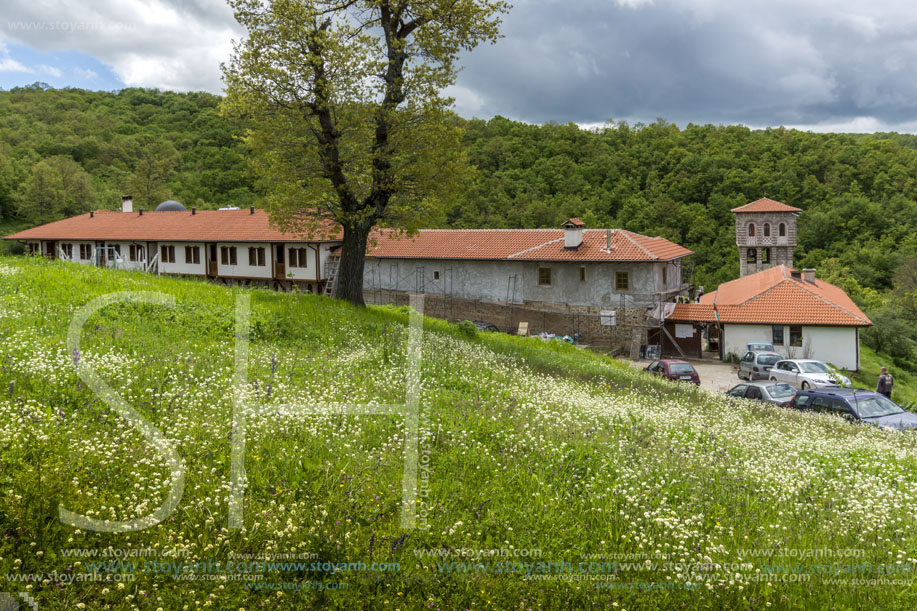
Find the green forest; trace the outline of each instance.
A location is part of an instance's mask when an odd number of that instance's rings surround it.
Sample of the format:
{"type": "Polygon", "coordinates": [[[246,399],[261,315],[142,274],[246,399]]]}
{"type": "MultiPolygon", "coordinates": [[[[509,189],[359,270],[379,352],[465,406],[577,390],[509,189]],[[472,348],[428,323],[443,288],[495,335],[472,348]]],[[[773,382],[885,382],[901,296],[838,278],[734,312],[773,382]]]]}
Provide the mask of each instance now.
{"type": "MultiPolygon", "coordinates": [[[[531,125],[503,118],[456,120],[464,125],[469,169],[466,189],[443,213],[440,224],[445,227],[557,227],[567,217],[578,216],[590,227],[616,227],[667,238],[694,250],[692,282],[708,290],[739,275],[732,208],[765,196],[801,208],[796,267],[816,267],[819,277],[842,286],[878,324],[863,335],[867,344],[914,371],[917,365],[917,241],[917,136],[898,134],[823,134],[783,129],[752,130],[743,126],[687,125],[684,129],[660,119],[650,124],[609,123],[604,129],[584,130],[573,124],[531,125]]],[[[257,205],[260,196],[247,163],[240,128],[220,115],[220,97],[204,93],[178,93],[141,89],[95,92],[73,89],[56,90],[37,84],[0,93],[0,229],[19,229],[95,209],[118,208],[121,194],[132,194],[136,207],[149,209],[169,197],[200,208],[257,205]]]]}

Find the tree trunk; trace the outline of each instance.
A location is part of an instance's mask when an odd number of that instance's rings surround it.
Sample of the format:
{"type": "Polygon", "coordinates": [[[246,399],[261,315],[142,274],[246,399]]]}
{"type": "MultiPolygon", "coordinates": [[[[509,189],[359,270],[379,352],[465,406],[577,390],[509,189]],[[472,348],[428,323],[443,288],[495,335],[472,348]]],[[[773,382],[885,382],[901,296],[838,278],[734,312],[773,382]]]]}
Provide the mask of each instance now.
{"type": "Polygon", "coordinates": [[[341,249],[341,258],[337,274],[337,282],[334,296],[339,299],[345,300],[357,305],[364,306],[363,287],[365,258],[369,229],[360,226],[356,227],[350,227],[344,226],[343,243],[341,249]]]}

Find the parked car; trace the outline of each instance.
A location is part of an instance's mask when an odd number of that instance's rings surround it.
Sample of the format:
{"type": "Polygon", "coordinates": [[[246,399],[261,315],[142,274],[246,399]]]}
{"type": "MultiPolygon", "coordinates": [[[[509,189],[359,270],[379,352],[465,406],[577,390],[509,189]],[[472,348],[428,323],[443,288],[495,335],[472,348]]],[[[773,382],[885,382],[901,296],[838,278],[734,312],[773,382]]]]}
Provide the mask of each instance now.
{"type": "Polygon", "coordinates": [[[917,430],[917,414],[905,411],[898,405],[883,395],[870,390],[834,388],[802,391],[796,393],[791,405],[796,409],[840,415],[853,422],[862,422],[882,427],[903,430],[917,430]]]}
{"type": "Polygon", "coordinates": [[[748,351],[742,358],[739,363],[738,375],[739,379],[752,380],[759,378],[764,379],[768,379],[769,372],[775,363],[783,359],[781,355],[775,352],[768,352],[748,351]]]}
{"type": "Polygon", "coordinates": [[[475,321],[470,321],[482,332],[499,332],[499,328],[494,324],[483,321],[477,320],[475,321]]]}
{"type": "Polygon", "coordinates": [[[644,370],[652,374],[661,376],[669,380],[689,382],[699,385],[700,381],[699,375],[692,365],[686,361],[682,360],[668,359],[652,361],[644,370]]]}
{"type": "Polygon", "coordinates": [[[797,391],[788,384],[780,382],[768,382],[751,382],[739,384],[725,393],[733,397],[760,401],[776,405],[782,407],[789,407],[797,391]]]}
{"type": "Polygon", "coordinates": [[[803,390],[813,388],[850,387],[851,383],[848,377],[831,371],[825,363],[819,361],[807,359],[788,359],[776,362],[770,371],[768,376],[771,381],[785,382],[796,388],[803,390]]]}
{"type": "Polygon", "coordinates": [[[772,343],[756,341],[752,341],[746,343],[746,351],[770,352],[772,353],[776,351],[772,343]]]}

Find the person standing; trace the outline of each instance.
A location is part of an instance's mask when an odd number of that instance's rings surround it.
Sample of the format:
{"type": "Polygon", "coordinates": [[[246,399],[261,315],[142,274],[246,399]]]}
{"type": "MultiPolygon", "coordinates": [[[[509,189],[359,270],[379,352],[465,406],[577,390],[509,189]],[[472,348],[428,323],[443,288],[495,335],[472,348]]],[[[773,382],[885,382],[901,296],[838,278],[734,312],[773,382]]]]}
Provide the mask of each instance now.
{"type": "Polygon", "coordinates": [[[877,392],[891,399],[892,388],[894,381],[893,376],[887,373],[887,368],[883,366],[880,371],[881,371],[877,384],[876,392],[877,392]]]}

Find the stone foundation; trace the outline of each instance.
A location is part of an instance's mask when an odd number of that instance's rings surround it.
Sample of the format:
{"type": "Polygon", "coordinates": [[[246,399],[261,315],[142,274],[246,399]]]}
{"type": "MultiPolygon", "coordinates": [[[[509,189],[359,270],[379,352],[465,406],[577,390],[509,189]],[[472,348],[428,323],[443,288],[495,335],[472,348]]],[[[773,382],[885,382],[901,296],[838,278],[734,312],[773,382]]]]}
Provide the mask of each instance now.
{"type": "MultiPolygon", "coordinates": [[[[528,335],[537,335],[543,331],[561,336],[579,333],[583,335],[583,343],[624,353],[630,353],[636,331],[638,346],[646,343],[646,308],[569,307],[562,309],[553,304],[534,302],[519,304],[494,303],[438,296],[427,294],[424,299],[424,314],[430,316],[457,322],[463,320],[482,321],[493,324],[501,331],[516,334],[520,322],[528,322],[528,335]],[[600,314],[604,309],[617,311],[615,326],[602,325],[600,314]]],[[[364,298],[367,304],[409,305],[409,293],[390,291],[364,291],[364,298]]]]}

